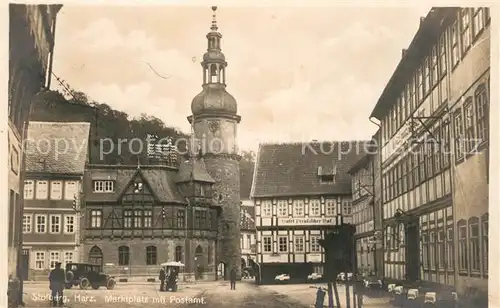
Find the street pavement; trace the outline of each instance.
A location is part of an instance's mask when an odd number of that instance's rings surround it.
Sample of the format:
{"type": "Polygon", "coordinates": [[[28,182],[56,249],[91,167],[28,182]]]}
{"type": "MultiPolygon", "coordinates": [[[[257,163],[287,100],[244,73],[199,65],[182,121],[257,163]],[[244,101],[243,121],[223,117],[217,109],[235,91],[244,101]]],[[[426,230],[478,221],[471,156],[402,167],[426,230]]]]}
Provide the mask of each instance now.
{"type": "MultiPolygon", "coordinates": [[[[327,284],[279,284],[277,285],[271,285],[261,286],[260,288],[269,292],[279,294],[276,296],[287,296],[292,300],[296,301],[303,305],[309,306],[315,303],[317,288],[311,288],[311,286],[318,287],[327,288],[327,284]]],[[[363,307],[377,308],[393,307],[390,303],[391,297],[389,296],[375,298],[364,296],[363,299],[363,307]]],[[[341,302],[341,307],[346,307],[346,289],[344,284],[338,284],[337,287],[339,295],[339,299],[341,302]]],[[[328,306],[328,295],[326,295],[324,304],[328,306]]],[[[351,304],[352,302],[352,295],[351,296],[351,304]]],[[[351,293],[352,294],[352,289],[350,289],[351,293]]]]}
{"type": "MultiPolygon", "coordinates": [[[[65,303],[64,307],[73,308],[86,308],[90,307],[103,308],[119,307],[130,308],[147,307],[155,308],[159,307],[184,308],[202,307],[207,308],[231,307],[244,308],[310,308],[314,303],[317,290],[312,288],[307,284],[274,285],[258,286],[251,281],[244,281],[236,283],[236,290],[230,290],[229,282],[223,281],[214,281],[188,285],[180,285],[177,292],[158,292],[159,284],[118,284],[113,291],[102,288],[95,290],[81,290],[77,287],[64,291],[65,303]]],[[[38,284],[26,284],[24,288],[24,300],[27,308],[50,307],[50,292],[47,284],[38,284]]],[[[363,307],[376,308],[391,307],[387,298],[365,298],[363,307]]],[[[345,288],[342,284],[338,288],[343,307],[345,307],[345,288]]],[[[315,285],[325,287],[325,283],[315,285]]],[[[326,296],[325,305],[329,304],[326,296]]]]}
{"type": "MultiPolygon", "coordinates": [[[[159,284],[117,284],[114,290],[108,290],[104,288],[85,290],[80,290],[78,287],[70,289],[64,290],[65,307],[72,308],[84,308],[93,307],[98,308],[125,307],[129,308],[160,307],[181,307],[186,305],[184,302],[194,299],[197,299],[199,294],[212,287],[216,282],[209,284],[203,284],[183,285],[179,286],[178,291],[174,293],[170,292],[159,292],[159,284]]],[[[50,307],[50,295],[49,284],[36,283],[24,285],[24,300],[26,308],[50,307]]]]}

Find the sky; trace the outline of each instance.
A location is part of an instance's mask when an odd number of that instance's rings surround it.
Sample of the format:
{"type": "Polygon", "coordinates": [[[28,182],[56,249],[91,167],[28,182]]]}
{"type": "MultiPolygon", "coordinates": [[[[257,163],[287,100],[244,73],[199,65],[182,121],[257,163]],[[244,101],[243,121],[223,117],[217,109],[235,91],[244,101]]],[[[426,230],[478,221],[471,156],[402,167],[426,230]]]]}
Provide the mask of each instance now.
{"type": "MultiPolygon", "coordinates": [[[[238,103],[238,113],[242,118],[238,131],[239,149],[256,151],[260,142],[305,142],[313,140],[364,140],[370,138],[378,127],[369,121],[369,116],[385,86],[401,58],[401,50],[409,45],[418,28],[420,17],[425,16],[431,7],[288,7],[232,7],[218,7],[217,20],[222,37],[222,48],[227,60],[226,77],[227,91],[235,97],[238,103]]],[[[212,19],[211,6],[135,6],[79,6],[67,4],[60,11],[57,22],[53,72],[77,90],[85,92],[90,98],[100,103],[105,103],[134,117],[144,113],[158,117],[168,125],[189,133],[190,127],[186,117],[191,114],[191,100],[201,91],[202,71],[200,60],[207,47],[206,35],[209,31],[212,19]]]]}

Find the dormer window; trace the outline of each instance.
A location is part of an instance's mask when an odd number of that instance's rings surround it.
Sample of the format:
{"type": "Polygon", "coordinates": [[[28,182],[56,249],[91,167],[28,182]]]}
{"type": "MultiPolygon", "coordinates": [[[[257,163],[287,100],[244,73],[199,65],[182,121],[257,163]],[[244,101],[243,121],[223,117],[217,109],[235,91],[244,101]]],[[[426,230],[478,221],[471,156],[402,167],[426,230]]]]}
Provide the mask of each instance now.
{"type": "Polygon", "coordinates": [[[318,169],[318,174],[321,183],[335,183],[336,177],[336,166],[334,163],[333,167],[327,168],[329,167],[324,168],[326,167],[319,166],[318,169]]]}
{"type": "Polygon", "coordinates": [[[134,193],[139,193],[143,191],[143,183],[141,182],[137,182],[135,183],[134,184],[134,193]]]}
{"type": "Polygon", "coordinates": [[[96,180],[93,182],[94,186],[93,192],[100,193],[110,193],[114,192],[114,181],[108,180],[96,180]]]}

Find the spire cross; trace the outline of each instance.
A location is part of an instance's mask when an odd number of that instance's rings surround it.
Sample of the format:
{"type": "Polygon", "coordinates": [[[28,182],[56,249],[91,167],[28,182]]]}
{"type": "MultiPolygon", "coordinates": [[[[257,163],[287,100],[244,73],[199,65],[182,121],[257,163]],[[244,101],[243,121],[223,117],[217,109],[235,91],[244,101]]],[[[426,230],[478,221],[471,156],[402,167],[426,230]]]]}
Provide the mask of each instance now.
{"type": "Polygon", "coordinates": [[[211,29],[212,31],[216,31],[218,30],[216,18],[216,14],[217,6],[212,6],[213,15],[213,19],[211,29]]]}

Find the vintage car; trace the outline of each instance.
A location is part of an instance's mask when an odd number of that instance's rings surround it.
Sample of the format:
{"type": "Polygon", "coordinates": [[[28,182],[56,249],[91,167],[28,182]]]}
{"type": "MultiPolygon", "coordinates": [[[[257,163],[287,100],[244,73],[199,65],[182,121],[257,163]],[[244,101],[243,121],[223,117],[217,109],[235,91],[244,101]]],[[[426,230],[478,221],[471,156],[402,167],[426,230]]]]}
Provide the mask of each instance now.
{"type": "Polygon", "coordinates": [[[114,288],[116,284],[115,278],[111,276],[102,272],[102,268],[100,265],[85,263],[67,263],[65,268],[66,276],[66,288],[70,288],[74,286],[78,286],[82,289],[86,289],[90,287],[94,289],[98,289],[99,287],[103,286],[110,290],[114,288]]]}
{"type": "Polygon", "coordinates": [[[291,279],[290,275],[286,274],[280,274],[275,277],[275,281],[281,281],[281,282],[285,281],[289,281],[291,279]]]}
{"type": "Polygon", "coordinates": [[[315,281],[322,280],[323,278],[323,276],[321,274],[317,273],[313,273],[309,275],[308,276],[308,281],[315,281]]]}

